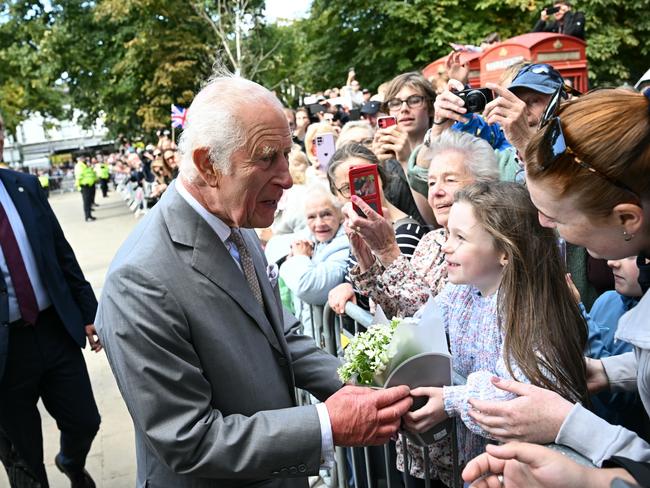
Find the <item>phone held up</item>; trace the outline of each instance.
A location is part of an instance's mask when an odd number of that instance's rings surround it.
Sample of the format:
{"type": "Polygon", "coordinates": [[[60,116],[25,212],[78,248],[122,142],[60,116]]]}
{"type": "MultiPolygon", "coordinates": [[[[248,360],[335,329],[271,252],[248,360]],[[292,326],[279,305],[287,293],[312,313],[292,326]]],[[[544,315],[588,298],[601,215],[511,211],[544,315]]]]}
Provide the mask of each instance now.
{"type": "Polygon", "coordinates": [[[331,158],[336,150],[334,136],[332,133],[327,133],[316,136],[315,141],[316,151],[316,155],[319,165],[319,170],[326,171],[329,165],[331,158]]]}
{"type": "Polygon", "coordinates": [[[397,125],[397,120],[395,116],[382,116],[377,118],[377,125],[378,129],[384,129],[397,125]]]}
{"type": "MultiPolygon", "coordinates": [[[[383,215],[379,189],[379,178],[377,165],[369,163],[368,164],[356,165],[350,167],[349,174],[349,178],[350,194],[358,196],[376,212],[380,215],[383,215]]],[[[364,217],[366,216],[355,204],[354,209],[360,216],[364,217]]]]}

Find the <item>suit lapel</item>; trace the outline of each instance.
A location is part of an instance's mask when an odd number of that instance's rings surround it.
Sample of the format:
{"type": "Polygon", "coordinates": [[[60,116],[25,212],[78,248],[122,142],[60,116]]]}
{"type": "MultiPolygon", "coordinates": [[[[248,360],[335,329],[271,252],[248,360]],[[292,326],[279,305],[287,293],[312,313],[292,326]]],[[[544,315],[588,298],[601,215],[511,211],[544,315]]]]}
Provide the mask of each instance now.
{"type": "Polygon", "coordinates": [[[6,170],[0,170],[0,176],[7,191],[14,204],[22,222],[39,269],[43,269],[41,249],[41,241],[38,232],[39,226],[37,222],[39,216],[35,212],[35,204],[30,199],[30,191],[22,185],[12,171],[6,170]]]}
{"type": "MultiPolygon", "coordinates": [[[[250,316],[260,328],[274,348],[279,352],[284,353],[283,349],[280,345],[273,327],[262,308],[249,290],[249,286],[243,274],[236,264],[226,247],[205,220],[192,209],[173,187],[167,190],[168,194],[164,200],[158,203],[163,205],[162,212],[170,232],[171,237],[174,242],[193,247],[192,267],[202,274],[236,301],[245,313],[250,316]]],[[[266,301],[266,292],[260,279],[260,284],[266,301]]]]}

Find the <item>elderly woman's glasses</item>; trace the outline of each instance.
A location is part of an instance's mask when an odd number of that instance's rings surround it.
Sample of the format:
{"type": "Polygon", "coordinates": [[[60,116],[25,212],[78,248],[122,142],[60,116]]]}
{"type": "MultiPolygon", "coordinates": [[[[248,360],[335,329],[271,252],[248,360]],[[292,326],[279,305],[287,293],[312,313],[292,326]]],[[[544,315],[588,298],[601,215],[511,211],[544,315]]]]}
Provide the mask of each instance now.
{"type": "Polygon", "coordinates": [[[395,111],[400,110],[403,104],[406,103],[408,107],[413,109],[420,108],[423,106],[426,98],[421,95],[411,95],[404,100],[397,98],[393,98],[387,101],[386,105],[390,111],[395,111]]]}
{"type": "Polygon", "coordinates": [[[340,187],[336,187],[336,190],[345,198],[351,198],[350,185],[347,183],[340,187]]]}
{"type": "Polygon", "coordinates": [[[563,96],[564,92],[564,87],[560,86],[556,91],[549,102],[540,122],[539,129],[544,131],[540,152],[541,158],[539,165],[543,172],[563,155],[567,154],[571,155],[574,163],[607,181],[613,185],[632,194],[640,200],[640,198],[637,193],[624,183],[617,179],[609,176],[597,169],[577,155],[575,151],[570,148],[566,141],[561,124],[561,119],[558,114],[563,96]]]}

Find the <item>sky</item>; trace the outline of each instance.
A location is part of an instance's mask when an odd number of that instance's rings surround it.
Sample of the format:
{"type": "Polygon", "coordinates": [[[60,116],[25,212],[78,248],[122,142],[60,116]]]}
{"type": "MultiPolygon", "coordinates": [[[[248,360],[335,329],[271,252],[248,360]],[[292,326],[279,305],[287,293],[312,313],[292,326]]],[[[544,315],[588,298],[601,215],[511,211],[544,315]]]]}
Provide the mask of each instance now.
{"type": "Polygon", "coordinates": [[[278,18],[283,19],[293,19],[306,16],[312,0],[266,0],[266,16],[271,22],[275,22],[278,18]]]}

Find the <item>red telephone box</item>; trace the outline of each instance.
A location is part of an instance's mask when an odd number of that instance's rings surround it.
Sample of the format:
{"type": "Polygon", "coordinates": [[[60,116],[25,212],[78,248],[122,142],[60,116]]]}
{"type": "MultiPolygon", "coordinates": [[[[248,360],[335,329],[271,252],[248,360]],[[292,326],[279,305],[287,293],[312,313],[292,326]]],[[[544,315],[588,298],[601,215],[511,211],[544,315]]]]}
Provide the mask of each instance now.
{"type": "MultiPolygon", "coordinates": [[[[483,53],[481,52],[461,52],[460,59],[461,63],[468,63],[469,69],[468,81],[471,87],[480,87],[480,59],[483,53]]],[[[427,65],[422,71],[425,78],[429,79],[438,75],[440,67],[446,69],[445,65],[449,55],[447,55],[427,65]]]]}
{"type": "Polygon", "coordinates": [[[584,92],[588,90],[588,79],[586,54],[584,41],[576,37],[552,33],[529,33],[508,39],[485,50],[480,58],[480,85],[484,86],[488,82],[498,83],[503,71],[509,67],[522,61],[528,61],[534,63],[545,63],[551,65],[559,71],[568,83],[578,90],[584,92]]]}

